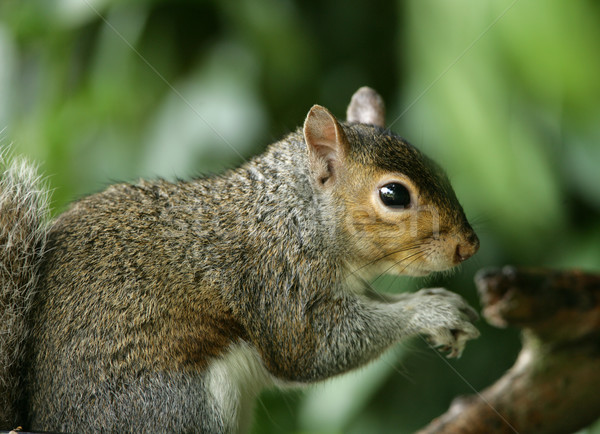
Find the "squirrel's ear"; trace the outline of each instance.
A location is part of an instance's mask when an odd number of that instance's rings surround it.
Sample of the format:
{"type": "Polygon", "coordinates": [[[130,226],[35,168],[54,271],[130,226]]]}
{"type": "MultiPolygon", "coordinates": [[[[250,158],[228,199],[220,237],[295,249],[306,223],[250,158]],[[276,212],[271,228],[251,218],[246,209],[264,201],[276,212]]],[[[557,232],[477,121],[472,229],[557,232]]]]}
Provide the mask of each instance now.
{"type": "Polygon", "coordinates": [[[365,86],[360,88],[355,92],[347,109],[347,121],[375,125],[383,128],[385,125],[385,106],[382,97],[373,89],[365,86]]]}
{"type": "Polygon", "coordinates": [[[309,112],[305,121],[303,129],[304,136],[307,146],[311,170],[317,181],[320,185],[324,185],[329,182],[335,179],[338,170],[343,163],[348,150],[348,142],[341,126],[334,116],[325,108],[318,105],[314,105],[309,112]]]}

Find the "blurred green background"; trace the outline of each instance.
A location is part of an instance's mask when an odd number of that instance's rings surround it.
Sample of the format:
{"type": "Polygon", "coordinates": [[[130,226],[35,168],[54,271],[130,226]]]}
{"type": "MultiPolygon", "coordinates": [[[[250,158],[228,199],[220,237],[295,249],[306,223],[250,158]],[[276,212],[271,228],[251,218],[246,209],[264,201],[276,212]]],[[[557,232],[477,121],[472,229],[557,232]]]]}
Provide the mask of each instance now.
{"type": "MultiPolygon", "coordinates": [[[[301,124],[312,103],[324,104],[342,119],[351,94],[363,84],[377,88],[388,104],[388,125],[435,159],[448,171],[458,195],[481,238],[481,251],[452,278],[419,280],[378,279],[381,290],[413,290],[424,285],[444,285],[479,303],[471,277],[483,266],[515,265],[600,269],[600,3],[594,0],[498,0],[491,2],[472,0],[431,0],[350,2],[340,1],[259,0],[219,1],[1,0],[0,11],[0,144],[37,162],[54,190],[52,203],[56,214],[77,197],[103,189],[110,182],[160,176],[172,179],[217,171],[236,165],[301,124]]],[[[446,410],[453,397],[488,386],[512,364],[519,349],[518,330],[497,330],[480,321],[482,337],[469,345],[460,361],[447,361],[418,340],[401,344],[369,367],[303,391],[265,392],[257,404],[254,433],[323,432],[365,433],[410,433],[446,410]]]]}

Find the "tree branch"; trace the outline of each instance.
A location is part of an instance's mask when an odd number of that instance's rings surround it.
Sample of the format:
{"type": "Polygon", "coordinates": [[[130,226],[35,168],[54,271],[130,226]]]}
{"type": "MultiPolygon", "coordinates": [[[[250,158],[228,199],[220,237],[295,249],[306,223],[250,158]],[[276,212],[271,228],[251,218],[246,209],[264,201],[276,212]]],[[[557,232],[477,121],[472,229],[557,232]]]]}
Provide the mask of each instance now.
{"type": "Polygon", "coordinates": [[[496,269],[480,270],[475,279],[483,306],[483,314],[489,323],[498,327],[515,326],[522,328],[522,349],[514,366],[494,384],[476,396],[458,397],[446,413],[433,421],[419,433],[526,433],[547,434],[570,433],[586,427],[600,417],[600,306],[600,275],[575,271],[560,271],[506,267],[501,270],[496,269]]]}

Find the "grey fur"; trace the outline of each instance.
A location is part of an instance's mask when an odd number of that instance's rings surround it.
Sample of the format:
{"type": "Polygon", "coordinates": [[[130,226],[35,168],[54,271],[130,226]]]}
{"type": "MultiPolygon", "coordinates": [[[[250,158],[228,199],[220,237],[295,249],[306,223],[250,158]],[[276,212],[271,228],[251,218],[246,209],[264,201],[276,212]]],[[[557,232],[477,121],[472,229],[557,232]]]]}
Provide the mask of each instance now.
{"type": "Polygon", "coordinates": [[[48,193],[35,168],[21,159],[8,164],[8,149],[0,152],[0,339],[0,426],[14,426],[19,418],[17,409],[22,398],[23,385],[21,381],[23,356],[29,328],[27,318],[37,286],[40,265],[45,251],[46,229],[49,215],[48,210],[48,193]]]}
{"type": "MultiPolygon", "coordinates": [[[[113,185],[101,193],[81,199],[51,225],[39,279],[30,321],[31,333],[27,341],[26,399],[21,423],[33,429],[76,432],[144,432],[158,429],[173,432],[232,432],[240,429],[243,401],[268,384],[313,383],[364,365],[402,338],[422,333],[459,356],[466,341],[479,335],[470,322],[477,316],[461,297],[444,290],[426,290],[399,297],[378,297],[362,279],[380,271],[380,264],[364,259],[359,252],[386,243],[372,238],[380,226],[371,224],[359,233],[347,231],[347,220],[365,204],[354,204],[351,187],[381,170],[373,161],[385,157],[386,164],[412,168],[423,198],[431,197],[430,206],[438,206],[445,231],[475,252],[475,237],[454,195],[438,200],[439,192],[452,191],[446,179],[425,157],[400,138],[375,127],[358,124],[339,124],[320,107],[319,122],[336,126],[326,131],[345,148],[335,151],[336,166],[323,159],[299,130],[269,147],[266,152],[237,169],[215,177],[175,183],[160,181],[113,185]]],[[[44,224],[25,228],[38,239],[45,239],[44,224]]],[[[420,235],[424,250],[431,247],[433,234],[420,235]]],[[[396,244],[408,243],[400,232],[396,244]]],[[[43,221],[45,210],[35,211],[43,221]]]]}
{"type": "Polygon", "coordinates": [[[383,128],[385,125],[385,105],[383,100],[379,94],[372,89],[365,86],[355,92],[347,109],[347,121],[352,122],[375,125],[383,128]]]}

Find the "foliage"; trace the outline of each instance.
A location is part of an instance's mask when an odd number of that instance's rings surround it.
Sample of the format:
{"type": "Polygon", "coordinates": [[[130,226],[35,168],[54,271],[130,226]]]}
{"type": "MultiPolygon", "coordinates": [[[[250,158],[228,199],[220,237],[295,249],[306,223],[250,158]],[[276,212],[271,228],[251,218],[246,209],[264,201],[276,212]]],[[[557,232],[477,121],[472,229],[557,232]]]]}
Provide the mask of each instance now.
{"type": "MultiPolygon", "coordinates": [[[[453,278],[433,278],[419,282],[381,277],[376,283],[382,290],[444,284],[477,302],[471,276],[478,267],[511,263],[533,266],[578,267],[596,271],[600,266],[600,122],[600,6],[592,0],[499,0],[494,2],[417,0],[364,2],[275,0],[210,1],[12,0],[0,2],[0,128],[4,128],[2,144],[39,162],[53,188],[55,213],[79,196],[102,189],[108,182],[155,176],[170,178],[213,172],[238,164],[300,124],[312,103],[324,104],[341,117],[352,92],[365,83],[377,89],[388,103],[390,126],[440,162],[448,171],[468,215],[474,219],[483,244],[480,253],[453,278]]],[[[511,364],[519,345],[515,331],[499,331],[482,324],[483,338],[469,346],[461,361],[447,363],[419,341],[403,346],[368,368],[303,392],[265,392],[257,409],[255,432],[412,432],[446,409],[453,396],[487,386],[511,364]]]]}

